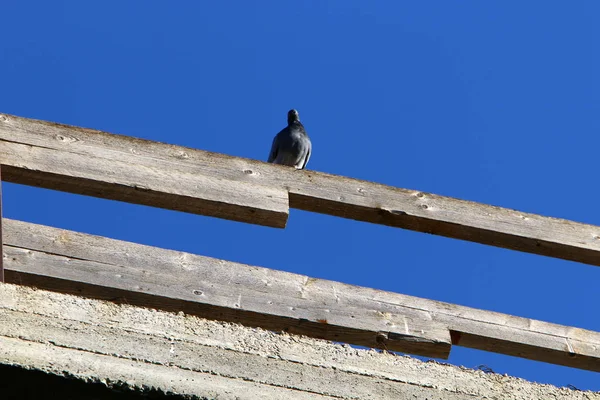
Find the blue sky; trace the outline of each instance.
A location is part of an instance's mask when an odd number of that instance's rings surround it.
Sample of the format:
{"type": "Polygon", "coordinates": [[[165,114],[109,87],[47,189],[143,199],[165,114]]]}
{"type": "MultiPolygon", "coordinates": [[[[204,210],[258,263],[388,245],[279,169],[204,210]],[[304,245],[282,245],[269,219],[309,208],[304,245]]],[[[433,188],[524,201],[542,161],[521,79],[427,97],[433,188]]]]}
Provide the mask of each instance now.
{"type": "MultiPolygon", "coordinates": [[[[551,216],[600,225],[598,171],[600,108],[599,2],[591,1],[428,1],[219,1],[3,1],[0,29],[0,112],[87,127],[266,161],[273,136],[285,125],[287,109],[297,108],[314,145],[308,168],[551,216]]],[[[293,210],[285,231],[4,183],[4,213],[7,217],[355,284],[600,331],[600,270],[596,267],[403,230],[293,210]],[[290,252],[299,243],[304,250],[290,252]]],[[[484,364],[499,372],[560,386],[570,384],[583,389],[600,390],[600,374],[457,347],[452,350],[451,363],[473,367],[484,364]]]]}

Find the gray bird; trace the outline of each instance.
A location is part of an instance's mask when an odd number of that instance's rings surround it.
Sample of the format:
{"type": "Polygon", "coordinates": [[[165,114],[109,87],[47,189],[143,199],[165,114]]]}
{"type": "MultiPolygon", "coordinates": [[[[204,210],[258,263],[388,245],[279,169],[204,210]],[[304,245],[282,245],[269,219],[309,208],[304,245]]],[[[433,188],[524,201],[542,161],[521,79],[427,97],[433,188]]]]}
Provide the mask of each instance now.
{"type": "Polygon", "coordinates": [[[300,122],[297,110],[293,109],[288,112],[287,116],[288,126],[280,131],[275,137],[273,141],[271,151],[268,158],[268,162],[271,163],[292,166],[298,169],[304,169],[310,159],[312,145],[302,123],[300,122]]]}

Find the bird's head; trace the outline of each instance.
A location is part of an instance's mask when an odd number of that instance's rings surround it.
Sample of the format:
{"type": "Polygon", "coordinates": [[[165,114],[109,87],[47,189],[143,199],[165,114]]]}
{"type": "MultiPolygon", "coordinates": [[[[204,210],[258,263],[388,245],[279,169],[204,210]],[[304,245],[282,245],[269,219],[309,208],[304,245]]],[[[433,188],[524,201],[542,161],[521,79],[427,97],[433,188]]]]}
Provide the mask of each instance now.
{"type": "Polygon", "coordinates": [[[288,124],[290,124],[294,122],[299,122],[299,114],[297,110],[293,109],[292,109],[288,112],[287,116],[288,124]]]}

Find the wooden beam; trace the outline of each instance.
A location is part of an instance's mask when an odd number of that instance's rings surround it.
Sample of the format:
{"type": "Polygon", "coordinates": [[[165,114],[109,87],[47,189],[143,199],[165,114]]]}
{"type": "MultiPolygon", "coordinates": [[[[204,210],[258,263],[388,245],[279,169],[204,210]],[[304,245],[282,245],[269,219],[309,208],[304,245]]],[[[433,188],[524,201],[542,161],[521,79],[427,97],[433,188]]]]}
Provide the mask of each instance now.
{"type": "Polygon", "coordinates": [[[210,318],[237,322],[273,330],[282,330],[349,343],[419,354],[447,355],[446,328],[451,330],[452,344],[600,372],[600,333],[596,332],[388,292],[317,279],[295,274],[162,249],[12,220],[5,219],[5,231],[7,280],[14,283],[29,284],[52,290],[111,300],[115,299],[140,305],[186,312],[210,318]]]}
{"type": "Polygon", "coordinates": [[[7,164],[5,180],[41,186],[133,202],[236,219],[238,211],[245,211],[243,220],[267,225],[284,226],[286,215],[280,204],[283,194],[276,190],[283,187],[289,194],[289,207],[347,218],[413,230],[600,266],[600,227],[441,196],[307,170],[298,171],[287,167],[246,159],[54,123],[22,118],[4,114],[0,116],[0,147],[3,166],[7,164]],[[45,163],[37,163],[33,171],[29,169],[29,154],[51,149],[58,150],[55,161],[77,159],[71,153],[92,158],[101,157],[105,160],[121,161],[125,170],[114,171],[110,181],[106,182],[106,168],[93,171],[99,174],[88,178],[81,176],[69,163],[59,170],[45,163]],[[187,199],[171,205],[171,200],[157,201],[169,187],[203,187],[207,185],[208,190],[189,190],[184,196],[177,194],[172,199],[187,199]],[[145,175],[137,175],[135,180],[117,179],[120,174],[133,173],[131,165],[143,169],[156,169],[155,174],[162,175],[160,180],[147,179],[145,175]],[[267,204],[270,198],[264,192],[254,197],[253,185],[271,188],[272,209],[267,204]],[[221,188],[220,182],[227,183],[221,195],[201,201],[197,197],[207,196],[221,188]],[[256,209],[269,215],[257,221],[256,215],[248,215],[248,210],[256,209]],[[9,162],[5,160],[11,152],[19,151],[9,162]],[[19,148],[9,146],[10,142],[27,145],[19,148]],[[240,204],[232,209],[231,204],[237,198],[240,204]],[[70,177],[53,175],[47,169],[70,177]],[[156,181],[156,186],[146,187],[156,181]],[[206,202],[214,207],[204,207],[206,202]],[[78,186],[82,180],[84,189],[78,186]]]}
{"type": "Polygon", "coordinates": [[[80,154],[57,149],[2,140],[0,144],[0,158],[2,166],[3,179],[7,181],[86,195],[205,215],[280,228],[285,227],[289,211],[289,203],[287,190],[275,187],[266,187],[256,183],[237,182],[206,174],[196,170],[186,172],[185,168],[173,169],[164,163],[157,162],[143,163],[133,154],[97,151],[93,154],[80,154]]]}
{"type": "Polygon", "coordinates": [[[390,310],[385,311],[339,303],[332,294],[331,289],[307,277],[124,242],[11,220],[5,220],[6,238],[7,282],[29,284],[56,291],[111,300],[119,299],[128,303],[190,313],[208,318],[228,321],[359,345],[439,358],[447,358],[451,347],[449,330],[441,324],[433,322],[427,315],[414,313],[409,316],[390,310]]]}
{"type": "MultiPolygon", "coordinates": [[[[585,392],[532,383],[505,375],[488,374],[443,363],[426,362],[410,357],[401,357],[359,349],[346,349],[336,344],[294,335],[278,335],[259,329],[199,318],[181,313],[172,313],[78,297],[8,284],[0,286],[0,371],[7,370],[20,373],[2,374],[3,381],[12,383],[2,385],[2,399],[47,398],[47,385],[40,385],[39,375],[55,374],[86,382],[103,382],[104,386],[147,393],[148,388],[180,398],[221,399],[324,400],[389,399],[402,400],[428,399],[433,400],[517,399],[538,400],[600,400],[600,393],[585,392]],[[15,384],[14,378],[22,375],[28,388],[24,396],[23,385],[15,384]]],[[[52,390],[54,398],[112,398],[110,394],[74,393],[52,390]]]]}
{"type": "MultiPolygon", "coordinates": [[[[348,349],[333,343],[292,335],[278,335],[259,329],[217,321],[211,321],[182,313],[172,313],[33,289],[16,285],[0,285],[0,371],[14,371],[2,375],[2,384],[2,399],[47,398],[48,387],[40,382],[39,376],[58,375],[90,383],[103,382],[102,388],[130,389],[142,394],[150,388],[161,393],[173,394],[175,398],[226,399],[326,400],[387,399],[402,400],[429,399],[443,400],[516,399],[539,400],[600,400],[600,393],[578,391],[527,382],[522,379],[480,372],[443,363],[426,362],[410,357],[402,357],[359,349],[348,349]],[[24,374],[27,396],[13,379],[24,374]]],[[[51,390],[55,398],[113,398],[90,393],[70,392],[51,390]]]]}

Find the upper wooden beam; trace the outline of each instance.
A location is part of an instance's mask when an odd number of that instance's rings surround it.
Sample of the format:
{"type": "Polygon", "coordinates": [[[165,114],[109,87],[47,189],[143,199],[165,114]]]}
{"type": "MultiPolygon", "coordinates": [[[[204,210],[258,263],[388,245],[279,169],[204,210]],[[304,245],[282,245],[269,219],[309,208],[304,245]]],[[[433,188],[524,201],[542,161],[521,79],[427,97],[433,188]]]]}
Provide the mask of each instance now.
{"type": "Polygon", "coordinates": [[[399,294],[307,277],[300,275],[157,248],[17,221],[4,219],[7,281],[32,285],[51,290],[177,311],[183,311],[213,319],[240,322],[273,330],[280,330],[354,344],[444,358],[449,350],[448,328],[454,345],[467,347],[600,372],[600,333],[587,330],[399,294]]]}
{"type": "Polygon", "coordinates": [[[92,196],[205,215],[280,228],[285,227],[289,211],[288,190],[273,186],[266,187],[254,182],[239,182],[188,168],[189,164],[180,163],[177,168],[172,168],[172,164],[137,156],[133,148],[128,151],[114,151],[109,140],[104,147],[97,146],[85,152],[72,151],[81,145],[87,148],[87,143],[77,143],[83,138],[68,135],[67,131],[78,131],[70,128],[52,129],[53,125],[35,122],[0,114],[0,162],[2,166],[2,179],[7,181],[92,196]]]}
{"type": "Polygon", "coordinates": [[[441,196],[307,170],[296,171],[292,168],[246,159],[70,126],[0,114],[0,163],[7,166],[3,171],[3,178],[9,181],[185,211],[273,226],[284,226],[288,211],[283,203],[288,192],[290,207],[460,239],[600,266],[600,227],[441,196]]]}

